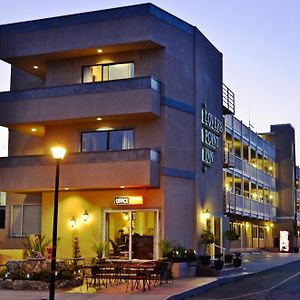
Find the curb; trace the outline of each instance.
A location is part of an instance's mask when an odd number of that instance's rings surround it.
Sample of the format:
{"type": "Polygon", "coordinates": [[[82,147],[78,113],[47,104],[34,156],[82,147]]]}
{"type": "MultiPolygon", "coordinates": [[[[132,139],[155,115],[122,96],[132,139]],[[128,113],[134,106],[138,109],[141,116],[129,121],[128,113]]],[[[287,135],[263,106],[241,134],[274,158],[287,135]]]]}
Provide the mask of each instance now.
{"type": "MultiPolygon", "coordinates": [[[[283,265],[287,265],[291,263],[294,263],[295,261],[293,261],[286,264],[284,264],[270,268],[261,271],[248,273],[247,274],[243,274],[232,276],[217,278],[217,280],[213,282],[200,286],[176,295],[170,296],[172,297],[167,298],[167,300],[184,300],[190,297],[198,296],[208,290],[219,287],[226,284],[238,281],[245,278],[251,277],[259,273],[260,273],[283,266],[283,265]]],[[[295,260],[299,262],[300,259],[299,260],[295,260]]]]}

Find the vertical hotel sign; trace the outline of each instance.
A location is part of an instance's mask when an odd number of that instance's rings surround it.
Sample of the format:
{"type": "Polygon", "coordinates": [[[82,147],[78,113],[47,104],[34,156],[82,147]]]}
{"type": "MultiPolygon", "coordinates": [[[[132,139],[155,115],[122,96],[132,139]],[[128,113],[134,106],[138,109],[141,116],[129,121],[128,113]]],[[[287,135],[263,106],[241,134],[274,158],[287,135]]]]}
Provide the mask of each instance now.
{"type": "Polygon", "coordinates": [[[211,167],[212,164],[214,160],[214,153],[220,146],[220,136],[222,136],[223,126],[222,121],[221,121],[216,117],[213,114],[209,113],[203,106],[202,111],[202,163],[207,166],[211,167]]]}

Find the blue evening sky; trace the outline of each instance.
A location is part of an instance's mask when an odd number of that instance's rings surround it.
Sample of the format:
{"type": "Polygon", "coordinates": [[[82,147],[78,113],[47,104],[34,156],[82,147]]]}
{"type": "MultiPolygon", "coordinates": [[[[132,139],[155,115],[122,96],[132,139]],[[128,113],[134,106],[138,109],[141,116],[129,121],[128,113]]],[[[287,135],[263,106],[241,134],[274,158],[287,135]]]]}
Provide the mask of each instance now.
{"type": "MultiPolygon", "coordinates": [[[[260,132],[269,131],[269,124],[291,123],[296,130],[298,164],[300,160],[300,143],[298,139],[300,131],[300,96],[299,92],[300,84],[300,1],[295,0],[158,0],[153,0],[152,3],[166,10],[180,18],[198,27],[223,55],[223,67],[224,83],[234,91],[236,96],[236,116],[247,125],[249,124],[249,115],[255,131],[260,132]]],[[[115,0],[90,0],[86,1],[78,0],[67,1],[63,0],[40,1],[36,0],[0,0],[0,24],[12,23],[61,15],[84,12],[134,4],[143,3],[142,1],[115,0]]],[[[0,91],[8,90],[10,78],[8,65],[0,61],[0,91]]],[[[0,157],[6,138],[0,131],[0,157]]]]}

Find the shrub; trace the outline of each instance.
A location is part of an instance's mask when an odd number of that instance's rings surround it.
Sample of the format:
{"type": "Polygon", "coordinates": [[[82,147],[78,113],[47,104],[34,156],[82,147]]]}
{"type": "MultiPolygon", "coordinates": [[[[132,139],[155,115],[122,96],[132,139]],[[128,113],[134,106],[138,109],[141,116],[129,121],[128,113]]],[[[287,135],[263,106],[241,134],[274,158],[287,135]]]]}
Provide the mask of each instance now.
{"type": "Polygon", "coordinates": [[[224,232],[224,235],[226,239],[230,241],[237,240],[239,239],[239,235],[235,232],[237,231],[232,230],[228,230],[224,232]]]}

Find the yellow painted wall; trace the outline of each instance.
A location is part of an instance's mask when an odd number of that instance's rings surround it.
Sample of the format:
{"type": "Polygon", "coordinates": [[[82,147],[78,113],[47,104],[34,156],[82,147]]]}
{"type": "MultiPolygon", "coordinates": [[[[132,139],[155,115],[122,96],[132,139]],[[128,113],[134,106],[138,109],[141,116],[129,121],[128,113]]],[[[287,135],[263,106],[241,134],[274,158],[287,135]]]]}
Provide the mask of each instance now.
{"type": "MultiPolygon", "coordinates": [[[[86,258],[95,257],[92,247],[94,244],[100,242],[102,238],[103,212],[104,209],[130,209],[141,208],[145,209],[147,208],[160,209],[160,213],[163,214],[162,203],[162,189],[136,189],[129,190],[121,189],[119,190],[97,191],[63,191],[59,193],[58,229],[58,237],[60,238],[58,246],[57,255],[60,258],[69,258],[73,257],[73,246],[72,241],[75,234],[78,238],[81,255],[86,258]],[[140,206],[116,206],[114,202],[115,196],[126,196],[124,195],[133,196],[142,195],[144,198],[144,205],[140,206]],[[90,217],[87,223],[82,222],[82,214],[86,209],[90,217]],[[70,227],[70,219],[74,216],[76,219],[76,226],[73,228],[70,227]]],[[[45,192],[42,197],[42,234],[50,238],[52,237],[53,201],[54,198],[53,193],[45,192]]]]}

